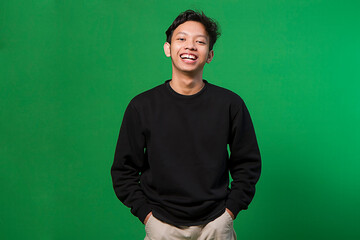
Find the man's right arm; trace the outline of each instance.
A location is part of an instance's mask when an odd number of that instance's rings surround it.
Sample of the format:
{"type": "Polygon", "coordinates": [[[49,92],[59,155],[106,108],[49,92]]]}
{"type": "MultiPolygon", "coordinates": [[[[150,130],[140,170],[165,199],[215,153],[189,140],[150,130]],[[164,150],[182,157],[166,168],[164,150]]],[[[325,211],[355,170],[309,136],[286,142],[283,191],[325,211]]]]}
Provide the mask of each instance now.
{"type": "Polygon", "coordinates": [[[132,214],[138,217],[142,223],[151,211],[151,208],[147,201],[147,199],[140,186],[140,179],[141,169],[143,169],[146,162],[144,151],[145,145],[145,138],[139,114],[130,101],[130,103],[125,112],[121,126],[115,152],[114,161],[111,170],[111,174],[115,193],[119,200],[126,206],[131,208],[132,214]]]}

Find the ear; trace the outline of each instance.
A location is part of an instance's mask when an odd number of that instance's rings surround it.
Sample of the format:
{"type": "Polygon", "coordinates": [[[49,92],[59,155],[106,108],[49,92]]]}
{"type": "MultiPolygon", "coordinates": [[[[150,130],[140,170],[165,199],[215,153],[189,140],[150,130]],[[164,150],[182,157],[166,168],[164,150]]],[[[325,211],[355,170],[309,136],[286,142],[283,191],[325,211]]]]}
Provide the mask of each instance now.
{"type": "Polygon", "coordinates": [[[164,52],[167,57],[170,57],[171,56],[170,52],[171,53],[170,47],[170,43],[166,42],[164,44],[164,52]]]}
{"type": "Polygon", "coordinates": [[[209,63],[211,62],[214,56],[214,51],[212,50],[210,50],[207,58],[206,62],[209,63]]]}

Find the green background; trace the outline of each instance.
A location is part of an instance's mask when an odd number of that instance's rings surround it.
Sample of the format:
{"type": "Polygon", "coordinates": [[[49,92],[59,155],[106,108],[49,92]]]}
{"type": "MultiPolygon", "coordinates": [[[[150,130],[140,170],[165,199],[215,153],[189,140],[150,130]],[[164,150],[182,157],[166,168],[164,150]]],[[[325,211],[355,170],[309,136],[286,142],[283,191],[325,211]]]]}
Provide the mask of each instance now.
{"type": "Polygon", "coordinates": [[[360,239],[360,181],[359,177],[360,143],[360,1],[306,1],[265,0],[223,1],[156,1],[74,0],[70,1],[52,0],[0,0],[0,191],[0,239],[144,239],[144,227],[116,197],[113,191],[110,173],[117,137],[125,107],[133,96],[162,83],[171,77],[171,61],[163,54],[165,31],[179,13],[189,8],[201,9],[220,23],[223,34],[215,45],[214,61],[205,67],[204,78],[214,84],[233,90],[245,100],[253,119],[263,160],[263,169],[255,197],[248,210],[240,213],[234,224],[239,239],[293,239],[360,239]]]}

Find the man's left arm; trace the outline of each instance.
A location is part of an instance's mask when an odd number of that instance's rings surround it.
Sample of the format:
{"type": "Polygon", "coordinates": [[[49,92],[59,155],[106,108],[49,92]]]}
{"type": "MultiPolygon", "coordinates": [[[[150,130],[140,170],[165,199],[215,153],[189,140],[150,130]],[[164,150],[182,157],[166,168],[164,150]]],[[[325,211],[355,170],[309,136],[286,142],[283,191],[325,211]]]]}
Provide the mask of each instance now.
{"type": "Polygon", "coordinates": [[[261,169],[261,159],[253,125],[247,108],[244,102],[241,99],[241,102],[235,106],[232,107],[231,120],[231,131],[229,141],[230,152],[229,167],[230,173],[233,180],[231,183],[231,190],[226,201],[226,207],[233,215],[235,219],[239,211],[247,209],[255,194],[255,185],[260,177],[261,169]]]}

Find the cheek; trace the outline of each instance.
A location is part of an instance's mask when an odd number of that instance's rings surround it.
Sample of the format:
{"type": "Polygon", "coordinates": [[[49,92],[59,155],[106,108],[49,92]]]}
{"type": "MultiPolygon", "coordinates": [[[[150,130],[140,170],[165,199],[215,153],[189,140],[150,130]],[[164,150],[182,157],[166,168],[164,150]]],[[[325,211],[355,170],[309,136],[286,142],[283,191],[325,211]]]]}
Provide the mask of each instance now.
{"type": "Polygon", "coordinates": [[[178,45],[177,45],[173,45],[172,47],[172,51],[177,51],[182,47],[178,45]]]}

